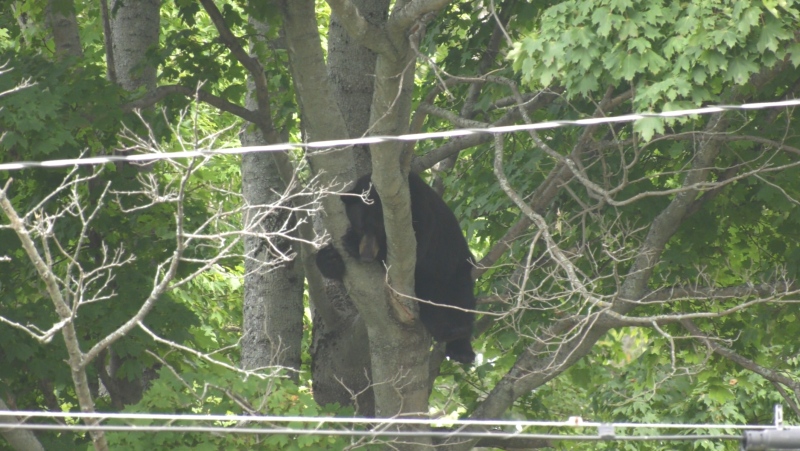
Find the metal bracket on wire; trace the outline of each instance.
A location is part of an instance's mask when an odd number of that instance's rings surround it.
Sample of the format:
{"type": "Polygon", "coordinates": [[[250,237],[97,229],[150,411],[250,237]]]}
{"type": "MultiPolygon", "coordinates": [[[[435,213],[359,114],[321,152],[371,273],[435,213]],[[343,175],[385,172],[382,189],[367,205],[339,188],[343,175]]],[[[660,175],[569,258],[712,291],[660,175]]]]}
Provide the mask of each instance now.
{"type": "Polygon", "coordinates": [[[607,423],[603,423],[598,426],[598,434],[601,440],[615,440],[616,438],[615,434],[614,425],[607,423]]]}
{"type": "MultiPolygon", "coordinates": [[[[610,423],[602,423],[597,426],[598,430],[598,437],[602,440],[616,440],[614,425],[610,423]]],[[[571,416],[565,423],[572,426],[579,427],[585,424],[581,416],[571,416]]]]}
{"type": "Polygon", "coordinates": [[[760,451],[773,450],[800,449],[800,428],[792,427],[785,427],[783,423],[783,410],[782,405],[776,403],[774,411],[774,429],[768,429],[753,431],[745,431],[742,438],[741,447],[741,451],[760,451]]]}

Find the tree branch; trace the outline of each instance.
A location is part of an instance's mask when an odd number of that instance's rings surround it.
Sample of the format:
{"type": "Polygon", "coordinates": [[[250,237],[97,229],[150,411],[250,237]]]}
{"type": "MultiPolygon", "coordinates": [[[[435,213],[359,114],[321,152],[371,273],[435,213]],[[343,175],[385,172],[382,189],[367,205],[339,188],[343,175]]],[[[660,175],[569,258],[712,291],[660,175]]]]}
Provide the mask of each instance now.
{"type": "Polygon", "coordinates": [[[764,283],[757,285],[741,285],[729,287],[688,287],[682,286],[668,287],[653,291],[643,296],[636,304],[647,304],[662,303],[666,301],[672,302],[691,299],[735,299],[750,296],[775,296],[779,291],[783,291],[782,295],[790,294],[790,290],[793,290],[793,285],[786,281],[778,283],[764,283]]]}
{"type": "MultiPolygon", "coordinates": [[[[557,162],[546,178],[536,189],[530,197],[531,201],[528,205],[531,211],[542,215],[546,207],[552,203],[562,186],[572,179],[572,173],[563,162],[557,162]]],[[[472,274],[477,278],[496,262],[509,248],[513,242],[524,234],[533,223],[527,215],[522,214],[520,218],[490,250],[478,263],[472,274]]],[[[599,117],[603,115],[605,110],[619,105],[632,95],[631,90],[613,98],[608,94],[598,107],[593,117],[599,117]]],[[[596,127],[585,128],[578,142],[573,148],[570,158],[576,161],[584,151],[596,127]]],[[[544,107],[557,97],[558,93],[544,92],[540,94],[552,94],[546,98],[538,98],[544,107]]],[[[527,116],[519,103],[517,108],[505,115],[509,118],[512,112],[519,116],[527,116]]],[[[537,99],[527,104],[525,110],[533,110],[537,99]]],[[[468,137],[481,135],[472,135],[468,137]]]]}
{"type": "MultiPolygon", "coordinates": [[[[95,412],[95,405],[89,387],[85,366],[86,359],[80,348],[80,344],[72,317],[72,311],[62,295],[57,278],[38,251],[27,229],[8,198],[6,193],[13,179],[9,178],[4,188],[0,190],[0,207],[9,219],[12,228],[19,238],[28,257],[33,264],[42,280],[61,320],[66,322],[61,330],[69,356],[68,361],[70,367],[73,384],[80,407],[82,412],[95,412]]],[[[96,451],[108,451],[108,444],[103,431],[95,431],[90,433],[96,451]]],[[[86,419],[85,422],[89,425],[99,425],[99,419],[86,419]]],[[[66,178],[70,177],[77,171],[76,167],[66,178]]],[[[62,189],[63,185],[55,191],[62,189]]]]}
{"type": "Polygon", "coordinates": [[[260,116],[258,112],[249,110],[241,106],[232,103],[222,98],[209,93],[200,89],[193,89],[179,85],[167,85],[165,86],[160,86],[141,97],[125,104],[120,108],[124,111],[131,111],[135,109],[145,109],[154,105],[168,96],[172,94],[179,94],[191,99],[195,99],[204,102],[221,110],[235,115],[247,121],[257,124],[260,120],[260,116]]]}
{"type": "Polygon", "coordinates": [[[398,34],[405,34],[407,30],[426,14],[438,12],[453,0],[412,0],[399,10],[395,11],[390,17],[387,23],[387,29],[391,35],[398,34]]]}
{"type": "MultiPolygon", "coordinates": [[[[489,142],[493,139],[491,135],[487,134],[475,134],[452,139],[438,148],[432,150],[422,156],[414,158],[411,167],[411,171],[419,173],[432,167],[439,162],[468,148],[489,142]]],[[[558,98],[558,93],[549,91],[545,92],[543,91],[536,96],[533,100],[525,103],[524,108],[527,111],[534,111],[549,105],[558,98]]],[[[510,125],[521,118],[519,108],[515,108],[510,110],[494,122],[485,124],[484,127],[510,125]]]]}
{"type": "Polygon", "coordinates": [[[386,35],[385,30],[370,23],[361,15],[356,5],[349,0],[326,0],[330,7],[333,14],[335,14],[347,32],[358,44],[371,50],[377,53],[390,56],[396,54],[396,49],[386,35]]]}
{"type": "Polygon", "coordinates": [[[281,142],[272,122],[268,85],[264,69],[256,58],[251,57],[225,23],[223,16],[215,4],[213,0],[200,0],[201,4],[206,11],[220,35],[221,42],[230,50],[232,54],[248,71],[254,82],[256,90],[256,102],[258,106],[258,115],[253,123],[257,125],[265,139],[271,143],[281,142]]]}
{"type": "Polygon", "coordinates": [[[679,322],[690,332],[694,338],[704,343],[710,349],[714,352],[736,363],[746,369],[760,375],[769,381],[782,384],[790,388],[795,391],[800,390],[800,383],[797,381],[778,372],[762,366],[738,354],[730,349],[719,344],[717,340],[705,334],[688,318],[679,322]]]}
{"type": "Polygon", "coordinates": [[[186,186],[193,172],[191,166],[184,174],[181,180],[178,193],[177,210],[175,214],[176,225],[175,230],[176,247],[168,261],[167,265],[159,265],[159,270],[155,276],[155,284],[148,297],[134,316],[98,342],[84,355],[83,366],[89,363],[112,344],[124,336],[141,322],[155,305],[158,300],[167,290],[175,277],[181,258],[186,247],[186,240],[184,236],[184,221],[183,202],[186,191],[186,186]],[[166,267],[161,277],[158,281],[158,272],[166,267]]]}

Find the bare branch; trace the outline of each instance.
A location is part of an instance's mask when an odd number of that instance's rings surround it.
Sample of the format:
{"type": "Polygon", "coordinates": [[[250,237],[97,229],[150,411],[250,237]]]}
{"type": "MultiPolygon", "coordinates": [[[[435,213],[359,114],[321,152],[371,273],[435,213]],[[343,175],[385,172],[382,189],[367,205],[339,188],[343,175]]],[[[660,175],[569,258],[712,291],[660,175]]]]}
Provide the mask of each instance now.
{"type": "MultiPolygon", "coordinates": [[[[240,373],[246,377],[252,376],[261,379],[267,379],[279,376],[280,372],[286,370],[292,371],[292,368],[280,367],[275,366],[271,367],[248,369],[240,369],[225,362],[214,358],[212,354],[201,353],[193,349],[168,340],[163,339],[148,328],[141,322],[137,322],[137,326],[151,337],[155,341],[169,346],[208,362],[234,372],[240,373]],[[270,370],[270,372],[265,374],[263,370],[270,370]]],[[[223,352],[227,349],[219,349],[215,353],[223,352]]],[[[238,344],[230,347],[231,348],[238,347],[238,344]]]]}
{"type": "Polygon", "coordinates": [[[762,366],[736,353],[730,349],[719,344],[718,340],[705,334],[689,319],[685,319],[679,323],[690,332],[694,338],[702,342],[715,353],[728,359],[736,363],[746,369],[760,375],[770,381],[781,384],[795,391],[800,390],[800,382],[771,369],[762,366]]]}
{"type": "Polygon", "coordinates": [[[260,120],[258,112],[249,110],[241,106],[232,103],[222,98],[209,93],[203,90],[191,88],[179,85],[165,85],[158,87],[136,100],[129,102],[120,108],[124,111],[131,111],[137,109],[145,109],[155,105],[171,94],[179,94],[184,96],[189,99],[195,99],[215,107],[221,110],[235,115],[251,123],[258,124],[260,120]]]}

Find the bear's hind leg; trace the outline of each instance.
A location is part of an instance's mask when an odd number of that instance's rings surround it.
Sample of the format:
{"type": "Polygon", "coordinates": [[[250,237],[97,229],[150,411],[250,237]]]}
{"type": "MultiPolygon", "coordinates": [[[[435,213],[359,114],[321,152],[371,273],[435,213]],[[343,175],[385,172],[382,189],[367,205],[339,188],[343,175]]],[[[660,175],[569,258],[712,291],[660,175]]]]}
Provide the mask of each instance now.
{"type": "Polygon", "coordinates": [[[473,364],[476,355],[471,346],[469,338],[464,338],[448,342],[446,345],[446,355],[453,360],[465,364],[473,364]]]}

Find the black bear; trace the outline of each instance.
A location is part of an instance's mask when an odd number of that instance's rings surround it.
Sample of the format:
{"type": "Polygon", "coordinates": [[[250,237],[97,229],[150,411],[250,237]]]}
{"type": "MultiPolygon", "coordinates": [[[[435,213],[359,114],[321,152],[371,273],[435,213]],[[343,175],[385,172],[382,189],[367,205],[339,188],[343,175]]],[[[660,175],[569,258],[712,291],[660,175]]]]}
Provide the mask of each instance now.
{"type": "MultiPolygon", "coordinates": [[[[446,355],[456,361],[468,364],[473,362],[475,355],[470,343],[473,327],[474,313],[459,309],[474,310],[476,302],[474,295],[474,282],[471,276],[473,257],[455,216],[439,195],[417,175],[412,173],[409,177],[412,222],[417,243],[415,275],[415,289],[417,297],[443,306],[420,302],[420,320],[435,340],[446,343],[446,355]]],[[[350,224],[348,231],[342,238],[343,246],[348,253],[364,262],[386,261],[387,247],[381,202],[368,174],[360,178],[349,193],[359,195],[368,192],[369,203],[365,203],[360,197],[348,195],[342,197],[350,224]]],[[[338,252],[331,244],[319,251],[316,257],[316,263],[323,276],[337,280],[342,280],[345,270],[344,262],[338,252]]]]}

